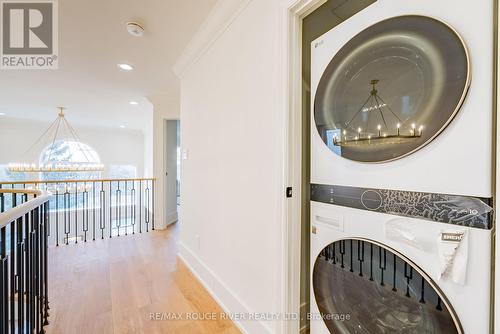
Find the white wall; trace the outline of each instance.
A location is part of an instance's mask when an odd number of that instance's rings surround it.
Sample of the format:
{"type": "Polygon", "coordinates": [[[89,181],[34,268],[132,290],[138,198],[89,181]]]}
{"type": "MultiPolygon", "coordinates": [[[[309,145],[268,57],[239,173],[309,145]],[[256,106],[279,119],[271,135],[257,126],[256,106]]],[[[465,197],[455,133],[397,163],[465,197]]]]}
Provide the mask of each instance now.
{"type": "Polygon", "coordinates": [[[151,112],[151,114],[147,116],[148,120],[147,121],[147,129],[144,133],[144,177],[151,178],[154,174],[154,147],[153,120],[154,112],[151,112]]]}
{"type": "MultiPolygon", "coordinates": [[[[281,258],[283,251],[281,221],[282,205],[284,197],[283,168],[285,120],[282,116],[280,74],[282,63],[280,34],[281,24],[280,0],[243,0],[229,24],[223,25],[223,30],[185,70],[177,69],[181,73],[181,148],[188,151],[188,159],[182,161],[181,176],[181,256],[196,273],[226,310],[232,312],[278,312],[281,308],[282,271],[281,258]]],[[[243,321],[238,323],[248,333],[278,332],[278,323],[268,321],[243,321]]],[[[215,10],[220,10],[229,1],[222,1],[215,10]]],[[[221,13],[212,13],[209,21],[221,13]]]]}
{"type": "MultiPolygon", "coordinates": [[[[108,174],[108,170],[111,165],[134,165],[137,169],[137,176],[142,178],[144,171],[144,136],[142,131],[122,129],[78,127],[73,125],[82,141],[86,143],[96,150],[103,164],[105,164],[105,170],[102,176],[107,178],[108,174]]],[[[4,165],[10,162],[17,162],[24,159],[28,159],[28,161],[37,161],[39,153],[43,147],[51,143],[49,139],[44,145],[39,145],[32,150],[30,150],[26,156],[22,157],[23,153],[32,145],[49,126],[51,122],[43,122],[3,117],[0,120],[0,165],[4,165]]]]}

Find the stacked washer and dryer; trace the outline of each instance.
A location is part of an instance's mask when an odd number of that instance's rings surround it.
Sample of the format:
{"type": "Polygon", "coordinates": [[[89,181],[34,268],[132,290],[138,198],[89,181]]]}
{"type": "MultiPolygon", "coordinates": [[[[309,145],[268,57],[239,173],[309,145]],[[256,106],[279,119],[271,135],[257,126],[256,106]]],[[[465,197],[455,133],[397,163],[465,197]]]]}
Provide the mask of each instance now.
{"type": "Polygon", "coordinates": [[[493,221],[492,207],[493,59],[493,0],[472,3],[448,0],[422,0],[418,1],[378,0],[311,43],[312,77],[311,184],[311,334],[336,333],[489,333],[491,320],[491,248],[493,221]]]}

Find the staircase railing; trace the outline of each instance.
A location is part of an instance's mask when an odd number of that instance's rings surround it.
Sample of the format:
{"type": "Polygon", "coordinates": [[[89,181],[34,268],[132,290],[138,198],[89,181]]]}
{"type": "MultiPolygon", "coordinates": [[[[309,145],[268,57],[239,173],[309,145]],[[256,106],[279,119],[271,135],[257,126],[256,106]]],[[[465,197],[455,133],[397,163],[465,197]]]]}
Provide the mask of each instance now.
{"type": "Polygon", "coordinates": [[[47,268],[48,234],[48,217],[50,193],[43,190],[27,189],[0,189],[0,333],[41,333],[48,322],[48,272],[47,268]]]}
{"type": "Polygon", "coordinates": [[[139,178],[137,179],[104,179],[80,180],[0,182],[0,188],[7,189],[26,189],[33,188],[48,191],[52,194],[48,211],[48,246],[91,241],[131,234],[147,232],[155,229],[154,212],[155,178],[139,178]]]}

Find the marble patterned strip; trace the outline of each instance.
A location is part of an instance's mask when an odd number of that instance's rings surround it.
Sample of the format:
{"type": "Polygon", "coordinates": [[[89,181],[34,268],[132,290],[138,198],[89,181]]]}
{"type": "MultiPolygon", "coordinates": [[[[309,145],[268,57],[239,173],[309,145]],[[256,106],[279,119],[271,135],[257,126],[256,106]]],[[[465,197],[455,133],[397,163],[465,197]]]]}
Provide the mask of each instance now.
{"type": "Polygon", "coordinates": [[[364,188],[333,185],[311,184],[311,200],[324,203],[371,211],[421,219],[463,226],[485,229],[491,229],[493,212],[492,199],[444,194],[382,189],[364,188]]]}

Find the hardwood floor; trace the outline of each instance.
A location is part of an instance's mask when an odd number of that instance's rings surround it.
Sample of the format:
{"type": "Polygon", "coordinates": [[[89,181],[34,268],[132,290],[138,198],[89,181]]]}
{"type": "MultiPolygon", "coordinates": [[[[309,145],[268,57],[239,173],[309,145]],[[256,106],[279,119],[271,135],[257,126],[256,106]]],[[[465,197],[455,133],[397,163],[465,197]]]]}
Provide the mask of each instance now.
{"type": "Polygon", "coordinates": [[[184,334],[203,333],[231,334],[240,332],[231,321],[220,317],[222,310],[181,261],[177,259],[177,239],[180,227],[174,225],[165,231],[158,231],[60,247],[50,249],[49,258],[49,278],[50,324],[46,329],[48,334],[94,333],[98,334],[115,333],[180,333],[184,334]],[[212,312],[218,315],[216,320],[190,320],[194,317],[206,316],[212,312]],[[181,316],[181,320],[167,320],[167,319],[181,316]]]}

